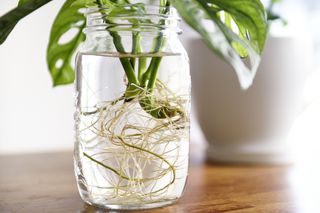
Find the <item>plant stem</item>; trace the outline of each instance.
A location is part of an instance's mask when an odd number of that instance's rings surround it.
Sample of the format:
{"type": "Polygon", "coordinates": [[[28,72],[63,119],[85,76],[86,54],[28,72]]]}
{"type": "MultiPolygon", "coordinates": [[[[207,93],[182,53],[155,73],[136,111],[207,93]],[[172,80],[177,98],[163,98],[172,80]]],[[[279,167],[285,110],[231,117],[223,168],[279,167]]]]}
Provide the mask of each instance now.
{"type": "MultiPolygon", "coordinates": [[[[136,60],[135,55],[142,52],[141,43],[141,37],[139,32],[132,31],[132,52],[133,58],[121,57],[120,55],[120,60],[129,82],[126,89],[125,94],[125,101],[128,102],[132,100],[144,91],[140,88],[145,88],[146,92],[145,97],[140,100],[139,102],[142,108],[151,115],[156,118],[162,119],[174,116],[178,113],[178,110],[174,108],[168,103],[159,107],[159,103],[152,95],[155,86],[162,57],[160,54],[156,56],[153,56],[147,69],[146,70],[147,58],[143,56],[139,58],[138,75],[135,74],[136,60]]],[[[159,32],[154,40],[154,44],[151,51],[153,53],[160,53],[166,41],[163,32],[159,32]]],[[[120,35],[117,32],[109,30],[109,33],[113,39],[113,42],[117,51],[124,54],[126,53],[125,48],[123,47],[120,35]]],[[[170,5],[169,0],[160,0],[160,14],[166,14],[170,5]]],[[[103,10],[103,4],[102,0],[96,0],[99,7],[103,10]]],[[[165,21],[161,19],[158,24],[161,25],[165,25],[165,21]]],[[[138,23],[133,24],[133,28],[137,28],[140,24],[138,23]]],[[[104,18],[105,23],[109,23],[108,19],[104,18]]],[[[107,14],[102,11],[100,12],[107,17],[107,14]]]]}
{"type": "MultiPolygon", "coordinates": [[[[152,91],[154,87],[158,72],[159,68],[162,58],[160,57],[153,57],[151,61],[148,69],[146,73],[143,74],[146,76],[143,76],[142,81],[142,86],[145,86],[147,80],[149,80],[147,88],[152,92],[152,91]]],[[[156,39],[155,46],[154,44],[153,51],[155,53],[157,53],[161,51],[164,45],[165,41],[164,37],[162,32],[160,32],[156,39]]],[[[168,11],[168,7],[170,6],[170,2],[167,0],[160,0],[160,9],[159,13],[162,14],[166,14],[168,11]]],[[[165,25],[165,24],[164,20],[160,20],[160,25],[165,25]]]]}
{"type": "MultiPolygon", "coordinates": [[[[132,54],[135,55],[140,52],[139,36],[139,32],[132,32],[132,54]]],[[[136,62],[136,58],[135,57],[131,57],[130,59],[133,69],[135,69],[136,62]]],[[[134,27],[136,27],[135,25],[134,27]]]]}
{"type": "MultiPolygon", "coordinates": [[[[138,85],[139,85],[139,82],[135,74],[135,72],[131,62],[129,58],[120,57],[120,60],[126,74],[130,85],[130,83],[132,83],[138,85]]],[[[114,41],[114,44],[116,48],[119,53],[125,53],[125,50],[121,42],[121,38],[118,33],[114,32],[110,32],[110,34],[112,37],[114,41]]]]}
{"type": "MultiPolygon", "coordinates": [[[[120,60],[128,79],[129,83],[129,85],[133,83],[134,84],[139,85],[139,82],[135,74],[134,68],[133,67],[131,63],[129,58],[120,57],[120,60]]],[[[125,50],[123,46],[122,47],[121,37],[115,32],[109,31],[109,32],[113,39],[115,47],[119,53],[125,53],[125,50]]],[[[102,10],[103,10],[103,4],[102,0],[96,0],[96,4],[97,3],[99,8],[102,10]]],[[[108,22],[108,21],[105,17],[104,20],[107,24],[108,22]]],[[[108,15],[102,11],[100,12],[104,15],[108,15]]]]}
{"type": "Polygon", "coordinates": [[[162,58],[160,57],[154,57],[153,59],[152,57],[151,66],[152,66],[150,75],[147,88],[149,89],[149,92],[152,92],[155,84],[158,73],[158,72],[162,58]]]}

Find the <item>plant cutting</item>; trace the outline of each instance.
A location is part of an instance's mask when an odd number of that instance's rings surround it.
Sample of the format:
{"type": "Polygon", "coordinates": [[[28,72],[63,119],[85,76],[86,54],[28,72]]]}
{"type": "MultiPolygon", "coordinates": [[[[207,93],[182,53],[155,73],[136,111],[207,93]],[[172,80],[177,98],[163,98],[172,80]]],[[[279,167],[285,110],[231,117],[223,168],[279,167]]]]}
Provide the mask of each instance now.
{"type": "MultiPolygon", "coordinates": [[[[180,20],[178,14],[194,29],[201,35],[208,47],[234,67],[243,88],[250,86],[258,66],[266,38],[267,28],[267,19],[266,12],[259,0],[155,0],[151,1],[123,0],[67,0],[62,7],[53,24],[49,41],[47,55],[48,67],[55,86],[76,82],[76,107],[75,120],[76,126],[75,161],[75,172],[81,197],[86,203],[106,208],[119,209],[139,209],[159,207],[173,203],[181,196],[185,186],[188,168],[190,96],[190,82],[188,57],[177,36],[181,31],[178,24],[180,20]]],[[[4,41],[18,22],[33,11],[50,2],[50,0],[20,0],[17,7],[0,18],[0,45],[4,41]]]]}

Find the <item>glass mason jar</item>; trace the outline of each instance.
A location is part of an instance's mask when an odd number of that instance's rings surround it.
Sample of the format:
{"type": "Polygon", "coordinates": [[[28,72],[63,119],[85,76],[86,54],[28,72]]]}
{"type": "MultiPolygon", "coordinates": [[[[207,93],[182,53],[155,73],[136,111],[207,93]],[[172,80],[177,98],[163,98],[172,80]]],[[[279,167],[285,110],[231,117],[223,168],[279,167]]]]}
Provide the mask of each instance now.
{"type": "Polygon", "coordinates": [[[74,157],[75,165],[75,171],[79,191],[82,198],[88,204],[111,209],[143,209],[159,207],[173,203],[182,195],[186,182],[188,170],[190,98],[191,83],[188,57],[178,38],[181,31],[178,27],[179,19],[175,8],[148,5],[132,4],[117,8],[114,14],[110,8],[91,8],[86,11],[87,23],[85,31],[86,39],[77,56],[76,63],[76,108],[75,119],[76,137],[74,157]]]}

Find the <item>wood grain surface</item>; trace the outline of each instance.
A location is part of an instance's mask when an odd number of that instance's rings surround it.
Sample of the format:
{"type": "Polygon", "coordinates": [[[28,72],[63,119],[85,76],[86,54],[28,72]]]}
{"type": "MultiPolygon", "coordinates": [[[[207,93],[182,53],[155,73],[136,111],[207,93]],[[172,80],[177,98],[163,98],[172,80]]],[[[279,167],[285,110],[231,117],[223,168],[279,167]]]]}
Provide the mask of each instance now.
{"type": "MultiPolygon", "coordinates": [[[[230,212],[268,212],[272,213],[281,212],[314,212],[312,211],[307,211],[308,205],[304,208],[299,196],[296,196],[297,192],[290,180],[290,175],[293,171],[293,167],[275,167],[215,165],[192,161],[190,169],[187,187],[184,196],[175,204],[164,208],[142,211],[143,212],[165,213],[170,212],[176,213],[193,212],[201,213],[230,212]]],[[[20,155],[16,156],[4,156],[0,157],[0,213],[19,212],[33,213],[44,212],[108,212],[108,211],[85,205],[81,200],[77,190],[73,172],[72,153],[57,153],[53,154],[20,155]]],[[[318,198],[320,194],[316,194],[318,198]]]]}

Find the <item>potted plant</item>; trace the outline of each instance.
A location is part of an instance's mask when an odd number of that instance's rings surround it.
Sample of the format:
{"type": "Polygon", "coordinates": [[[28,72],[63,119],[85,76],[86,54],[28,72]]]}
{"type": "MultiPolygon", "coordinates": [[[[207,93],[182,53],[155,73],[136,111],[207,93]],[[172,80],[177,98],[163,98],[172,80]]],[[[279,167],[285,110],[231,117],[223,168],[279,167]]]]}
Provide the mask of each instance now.
{"type": "MultiPolygon", "coordinates": [[[[76,139],[74,156],[75,170],[80,195],[86,203],[106,208],[119,209],[139,209],[159,207],[173,203],[182,195],[186,180],[188,168],[190,98],[190,81],[188,57],[177,36],[181,31],[178,26],[179,20],[178,14],[194,29],[201,35],[209,48],[234,67],[243,88],[249,88],[259,64],[267,33],[266,12],[259,0],[174,0],[144,1],[114,0],[67,0],[57,15],[52,28],[48,47],[47,60],[54,86],[68,84],[75,81],[76,89],[76,110],[75,117],[76,139]],[[76,53],[76,64],[72,59],[76,53]],[[69,39],[61,39],[69,34],[69,39]]],[[[17,7],[0,18],[0,45],[4,41],[19,21],[51,0],[20,0],[17,7]]]]}
{"type": "MultiPolygon", "coordinates": [[[[199,123],[208,142],[207,157],[210,161],[229,163],[270,164],[286,164],[291,162],[292,158],[288,136],[297,116],[301,112],[303,105],[303,94],[306,78],[311,67],[312,52],[311,47],[311,40],[305,37],[300,38],[298,32],[291,35],[279,35],[279,31],[286,30],[285,21],[273,12],[273,5],[281,1],[272,1],[267,8],[270,28],[269,34],[259,71],[252,86],[245,92],[241,91],[236,80],[232,74],[232,69],[211,53],[199,38],[191,39],[189,43],[191,63],[193,77],[194,107],[199,123]],[[273,26],[278,26],[278,35],[273,35],[273,26]],[[204,57],[200,58],[196,55],[205,52],[204,57]],[[208,90],[212,91],[209,95],[204,92],[208,90]],[[279,22],[279,27],[274,21],[279,22]]],[[[289,19],[288,24],[292,24],[289,19]]]]}

